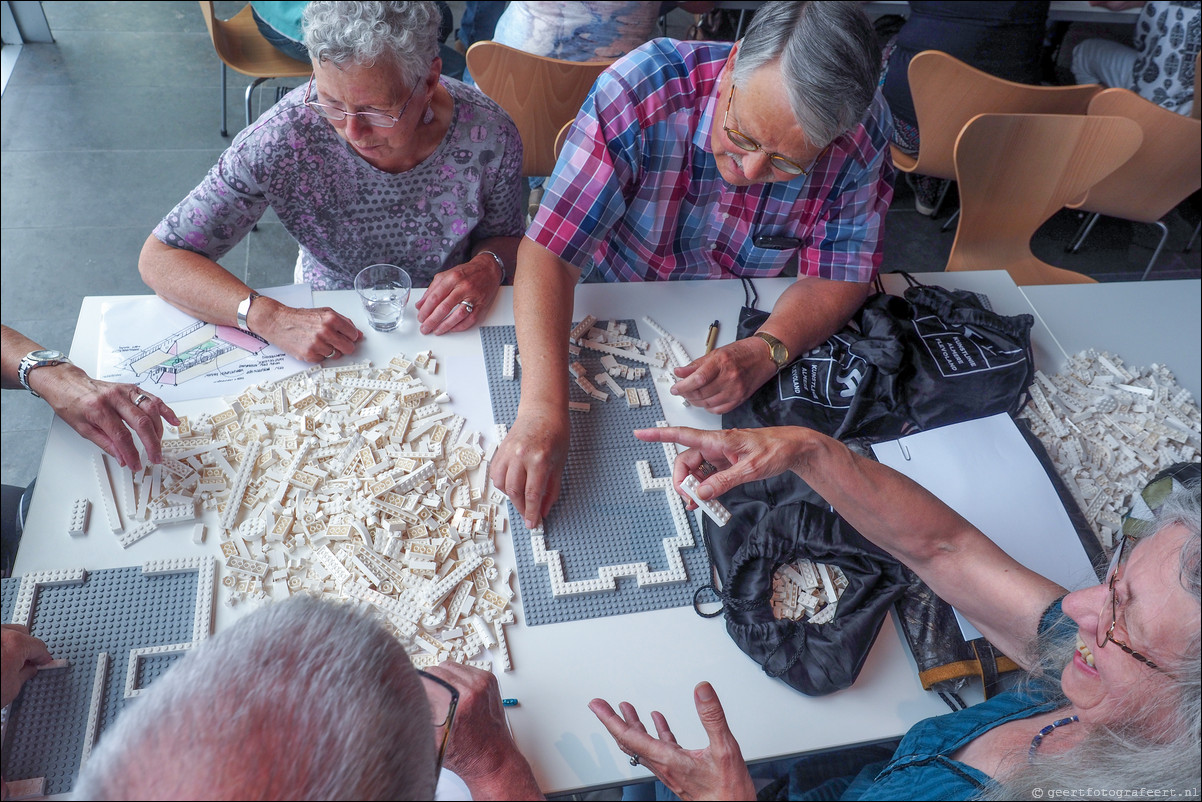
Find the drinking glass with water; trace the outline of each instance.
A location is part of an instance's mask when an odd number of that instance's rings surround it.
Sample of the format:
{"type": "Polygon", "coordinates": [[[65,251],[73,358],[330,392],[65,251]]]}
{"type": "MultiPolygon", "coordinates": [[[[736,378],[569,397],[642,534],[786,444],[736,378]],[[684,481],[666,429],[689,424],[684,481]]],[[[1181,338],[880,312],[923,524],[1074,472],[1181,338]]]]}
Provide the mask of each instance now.
{"type": "Polygon", "coordinates": [[[411,279],[407,271],[397,266],[389,264],[375,264],[367,267],[360,271],[355,280],[355,288],[367,313],[369,322],[373,329],[382,332],[394,331],[401,325],[412,287],[411,279]]]}

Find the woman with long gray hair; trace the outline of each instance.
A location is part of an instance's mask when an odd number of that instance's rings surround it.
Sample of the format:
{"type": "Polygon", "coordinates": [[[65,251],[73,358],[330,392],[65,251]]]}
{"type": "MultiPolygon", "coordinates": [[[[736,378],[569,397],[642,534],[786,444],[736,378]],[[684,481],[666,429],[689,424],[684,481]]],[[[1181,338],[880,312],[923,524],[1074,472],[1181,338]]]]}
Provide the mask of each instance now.
{"type": "Polygon", "coordinates": [[[197,188],[165,217],[145,243],[138,266],[146,283],[168,302],[202,320],[245,328],[302,360],[317,362],[351,353],[362,335],[351,321],[330,309],[295,309],[253,292],[250,286],[215,262],[237,244],[270,208],[301,247],[294,278],[321,290],[350,288],[360,268],[384,261],[408,269],[416,286],[430,286],[416,308],[422,333],[440,334],[469,328],[483,317],[513,267],[524,223],[520,200],[521,143],[515,125],[497,105],[477,91],[440,74],[437,36],[442,13],[434,2],[312,2],[304,13],[305,44],[313,63],[314,78],[285,97],[238,136],[197,188]]]}
{"type": "MultiPolygon", "coordinates": [[[[690,448],[676,460],[674,482],[692,473],[702,482],[697,495],[714,499],[736,485],[793,470],[857,530],[917,573],[936,593],[960,610],[1001,651],[1032,672],[1032,680],[978,705],[918,723],[902,739],[892,758],[849,775],[828,777],[816,787],[799,782],[816,774],[811,764],[778,783],[773,790],[790,799],[1014,799],[1167,796],[1197,799],[1200,773],[1200,507],[1196,465],[1190,481],[1171,480],[1172,492],[1144,537],[1119,541],[1103,583],[1071,593],[1013,560],[981,532],[917,484],[885,466],[854,454],[839,442],[811,430],[787,427],[709,432],[679,427],[636,431],[641,440],[677,442],[690,448]],[[700,470],[707,461],[718,471],[700,470]]],[[[631,704],[622,703],[620,716],[602,699],[589,704],[622,749],[684,799],[756,799],[755,787],[712,687],[701,682],[694,696],[710,742],[706,749],[687,751],[678,746],[662,714],[651,714],[659,737],[649,735],[631,704]]]]}

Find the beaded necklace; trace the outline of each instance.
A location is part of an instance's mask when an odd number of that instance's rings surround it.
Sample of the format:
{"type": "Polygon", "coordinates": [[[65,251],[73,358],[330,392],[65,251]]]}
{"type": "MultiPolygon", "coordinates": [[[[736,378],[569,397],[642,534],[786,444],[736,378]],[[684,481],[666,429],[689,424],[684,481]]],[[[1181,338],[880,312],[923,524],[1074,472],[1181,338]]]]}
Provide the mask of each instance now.
{"type": "Polygon", "coordinates": [[[1036,753],[1044,738],[1062,725],[1078,722],[1078,716],[1073,715],[1071,716],[1057,720],[1042,728],[1034,737],[1031,742],[1028,752],[1028,760],[1031,761],[1035,758],[1036,753]]]}

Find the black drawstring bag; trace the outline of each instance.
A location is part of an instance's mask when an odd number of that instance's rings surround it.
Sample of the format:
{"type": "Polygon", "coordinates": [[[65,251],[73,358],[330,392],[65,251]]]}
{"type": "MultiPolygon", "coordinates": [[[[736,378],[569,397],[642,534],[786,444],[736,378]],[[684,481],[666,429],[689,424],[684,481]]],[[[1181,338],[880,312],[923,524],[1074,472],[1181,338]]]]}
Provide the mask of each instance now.
{"type": "MultiPolygon", "coordinates": [[[[1003,316],[990,311],[976,294],[920,284],[903,273],[911,285],[902,298],[878,292],[868,299],[845,328],[786,367],[742,405],[723,417],[723,428],[800,424],[841,440],[862,439],[873,442],[1001,412],[1016,414],[1026,401],[1026,390],[1035,376],[1030,344],[1031,315],[1003,316]]],[[[745,307],[740,315],[739,338],[751,336],[767,318],[767,313],[745,307]]]]}
{"type": "MultiPolygon", "coordinates": [[[[854,682],[891,605],[904,596],[912,619],[929,624],[905,630],[913,651],[937,666],[960,661],[965,645],[956,631],[928,623],[948,620],[951,610],[919,581],[834,514],[824,500],[793,473],[737,487],[720,498],[733,515],[725,527],[715,528],[707,519],[702,526],[715,577],[713,584],[699,589],[695,602],[709,589],[722,600],[728,632],[739,647],[771,674],[805,694],[818,695],[845,688],[854,682]],[[820,625],[775,620],[770,604],[772,577],[779,565],[803,558],[840,566],[849,580],[832,622],[820,625]]],[[[845,328],[792,363],[742,405],[723,416],[723,429],[802,425],[840,440],[859,453],[867,453],[867,445],[918,431],[1002,412],[1015,413],[1023,406],[1034,372],[1029,333],[1034,321],[1031,315],[999,316],[976,294],[920,284],[903,273],[910,286],[901,298],[877,289],[845,328]]],[[[768,316],[749,303],[741,312],[738,337],[750,337],[768,316]]]]}
{"type": "Polygon", "coordinates": [[[722,600],[728,634],[769,675],[808,695],[821,695],[848,687],[855,681],[892,603],[904,592],[907,586],[902,567],[831,511],[798,499],[809,490],[799,481],[791,482],[782,476],[739,486],[721,498],[733,514],[726,526],[711,532],[708,520],[704,526],[706,546],[715,570],[722,579],[721,587],[705,586],[697,592],[711,590],[722,600]],[[775,619],[771,606],[772,577],[779,565],[796,563],[802,558],[839,567],[849,581],[839,600],[835,619],[825,624],[775,619]]]}

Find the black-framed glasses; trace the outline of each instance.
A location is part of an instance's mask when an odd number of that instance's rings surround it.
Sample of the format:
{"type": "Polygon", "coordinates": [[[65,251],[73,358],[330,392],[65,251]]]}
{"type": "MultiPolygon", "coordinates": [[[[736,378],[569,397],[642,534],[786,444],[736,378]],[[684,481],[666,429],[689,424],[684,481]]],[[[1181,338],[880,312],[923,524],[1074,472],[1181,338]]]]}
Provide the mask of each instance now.
{"type": "Polygon", "coordinates": [[[363,122],[375,128],[390,128],[395,126],[404,115],[413,98],[424,76],[420,77],[412,89],[409,97],[402,106],[398,114],[394,116],[381,112],[351,112],[310,99],[315,78],[311,76],[303,103],[320,116],[334,122],[343,121],[349,117],[357,117],[363,122]]]}
{"type": "Polygon", "coordinates": [[[422,681],[431,712],[431,723],[440,734],[436,766],[436,779],[440,773],[459,698],[459,691],[449,683],[422,670],[416,671],[422,681]]]}
{"type": "Polygon", "coordinates": [[[1114,636],[1117,625],[1118,606],[1115,588],[1123,561],[1124,553],[1128,546],[1130,538],[1124,536],[1120,540],[1111,559],[1106,576],[1111,617],[1111,623],[1103,634],[1100,624],[1104,621],[1107,605],[1105,601],[1099,615],[1098,629],[1095,633],[1095,642],[1099,649],[1104,647],[1108,642],[1113,643],[1131,657],[1153,669],[1165,673],[1158,665],[1114,636]]]}
{"type": "MultiPolygon", "coordinates": [[[[737,147],[748,152],[759,152],[764,148],[754,139],[736,129],[729,127],[728,120],[736,88],[732,80],[731,87],[723,123],[723,129],[729,138],[737,147]]],[[[773,167],[787,174],[795,176],[802,175],[808,175],[809,171],[813,166],[813,162],[808,169],[777,153],[765,151],[773,167]]],[[[825,149],[819,153],[820,157],[825,149]]],[[[818,157],[814,157],[816,162],[818,157]]]]}

